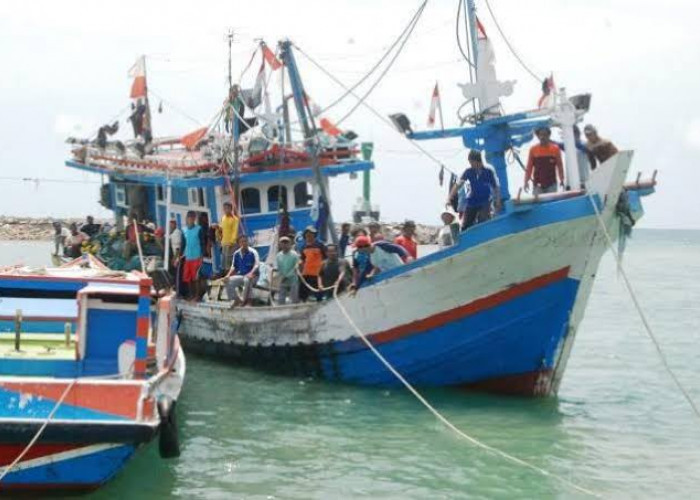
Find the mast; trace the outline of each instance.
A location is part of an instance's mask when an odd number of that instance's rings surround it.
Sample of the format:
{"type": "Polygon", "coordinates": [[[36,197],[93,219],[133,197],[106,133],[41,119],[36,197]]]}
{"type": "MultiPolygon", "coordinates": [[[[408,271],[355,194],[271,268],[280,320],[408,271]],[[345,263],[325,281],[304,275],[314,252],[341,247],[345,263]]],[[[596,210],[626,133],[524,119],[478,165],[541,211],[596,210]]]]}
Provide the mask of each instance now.
{"type": "MultiPolygon", "coordinates": [[[[478,83],[479,76],[477,71],[479,55],[478,54],[478,45],[476,23],[477,23],[476,14],[475,0],[465,0],[465,15],[468,22],[466,28],[468,32],[468,42],[471,46],[471,53],[474,77],[473,82],[478,83]]],[[[479,99],[475,99],[474,102],[475,106],[474,110],[475,114],[481,111],[482,107],[479,99]]]]}
{"type": "Polygon", "coordinates": [[[281,55],[282,62],[287,69],[298,118],[303,130],[306,144],[312,155],[312,168],[315,182],[323,199],[326,203],[328,212],[325,228],[321,228],[321,237],[326,236],[326,230],[330,233],[332,243],[338,245],[338,238],[332,216],[330,199],[326,183],[321,171],[320,164],[319,150],[320,146],[317,135],[317,131],[312,114],[309,107],[308,101],[292,50],[292,43],[288,40],[280,41],[281,55]]]}

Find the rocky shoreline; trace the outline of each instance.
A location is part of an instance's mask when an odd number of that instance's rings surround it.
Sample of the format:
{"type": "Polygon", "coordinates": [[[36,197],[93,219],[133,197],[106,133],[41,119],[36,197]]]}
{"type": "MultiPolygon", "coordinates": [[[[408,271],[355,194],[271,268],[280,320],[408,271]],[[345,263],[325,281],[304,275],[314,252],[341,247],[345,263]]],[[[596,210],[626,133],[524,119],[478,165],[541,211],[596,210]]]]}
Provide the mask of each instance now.
{"type": "MultiPolygon", "coordinates": [[[[52,240],[53,233],[52,222],[57,220],[67,227],[72,223],[84,224],[84,219],[78,218],[41,218],[0,216],[0,241],[48,241],[52,240]]],[[[416,239],[419,244],[435,244],[439,227],[420,224],[416,226],[416,239]]],[[[401,223],[382,223],[382,231],[387,239],[392,238],[400,233],[401,223]]]]}

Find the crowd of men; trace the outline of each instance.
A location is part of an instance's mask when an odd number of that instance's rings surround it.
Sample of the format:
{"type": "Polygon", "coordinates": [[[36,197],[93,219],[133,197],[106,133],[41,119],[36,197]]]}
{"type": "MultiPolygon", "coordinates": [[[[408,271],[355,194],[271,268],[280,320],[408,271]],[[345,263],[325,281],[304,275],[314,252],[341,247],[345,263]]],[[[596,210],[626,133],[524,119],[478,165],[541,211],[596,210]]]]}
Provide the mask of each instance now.
{"type": "MultiPolygon", "coordinates": [[[[464,230],[490,219],[501,210],[502,205],[498,177],[492,168],[484,164],[481,151],[471,150],[468,155],[468,166],[449,192],[447,204],[457,210],[443,212],[442,219],[445,226],[439,238],[440,244],[454,244],[454,230],[452,224],[458,223],[460,229],[464,230]]],[[[564,145],[551,139],[551,128],[544,126],[536,129],[535,134],[538,140],[530,149],[526,166],[523,190],[538,195],[548,193],[556,193],[559,189],[578,188],[578,186],[566,186],[562,156],[564,145]]],[[[599,136],[596,128],[589,124],[584,127],[585,143],[581,138],[580,129],[575,125],[574,133],[578,167],[582,185],[588,178],[590,172],[616,154],[618,150],[612,142],[599,136]]]]}
{"type": "Polygon", "coordinates": [[[61,255],[71,258],[81,257],[83,244],[87,242],[105,229],[102,224],[96,224],[93,216],[87,216],[85,224],[79,225],[76,223],[71,223],[68,228],[64,227],[58,220],[52,223],[54,231],[54,255],[61,255]]]}

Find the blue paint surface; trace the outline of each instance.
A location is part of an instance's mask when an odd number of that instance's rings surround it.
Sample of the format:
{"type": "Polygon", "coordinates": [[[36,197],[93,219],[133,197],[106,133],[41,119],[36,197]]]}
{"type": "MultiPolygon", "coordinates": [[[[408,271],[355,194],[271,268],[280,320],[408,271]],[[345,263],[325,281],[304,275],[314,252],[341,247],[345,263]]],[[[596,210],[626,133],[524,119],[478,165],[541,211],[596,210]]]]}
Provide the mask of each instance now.
{"type": "MultiPolygon", "coordinates": [[[[55,400],[35,396],[29,397],[21,397],[20,393],[6,389],[0,387],[0,418],[29,419],[46,419],[56,404],[55,400]]],[[[113,420],[129,420],[124,417],[69,404],[65,402],[59,406],[54,415],[54,419],[59,420],[63,419],[68,420],[94,420],[98,421],[113,420]]]]}
{"type": "MultiPolygon", "coordinates": [[[[552,368],[556,351],[567,331],[568,318],[578,289],[578,281],[571,279],[564,279],[494,307],[426,331],[378,345],[379,350],[395,368],[412,383],[428,386],[461,385],[488,379],[552,368]]],[[[333,343],[332,353],[321,354],[322,368],[325,377],[359,384],[395,386],[400,383],[358,339],[333,343]]]]}
{"type": "Polygon", "coordinates": [[[135,452],[135,447],[131,445],[124,445],[70,459],[64,460],[54,463],[22,470],[11,472],[4,478],[3,483],[9,486],[14,484],[37,485],[45,484],[66,486],[85,487],[102,484],[111,478],[122,469],[135,452]]]}
{"type": "MultiPolygon", "coordinates": [[[[478,224],[461,233],[460,239],[457,245],[441,250],[397,268],[381,273],[370,282],[366,282],[363,286],[370,286],[390,278],[407,272],[412,269],[420,268],[462,252],[468,249],[498,238],[513,235],[545,225],[569,221],[582,217],[593,216],[595,212],[587,194],[579,197],[537,204],[530,210],[524,212],[508,213],[494,218],[484,223],[478,224]]],[[[513,209],[507,207],[507,213],[513,209]]]]}

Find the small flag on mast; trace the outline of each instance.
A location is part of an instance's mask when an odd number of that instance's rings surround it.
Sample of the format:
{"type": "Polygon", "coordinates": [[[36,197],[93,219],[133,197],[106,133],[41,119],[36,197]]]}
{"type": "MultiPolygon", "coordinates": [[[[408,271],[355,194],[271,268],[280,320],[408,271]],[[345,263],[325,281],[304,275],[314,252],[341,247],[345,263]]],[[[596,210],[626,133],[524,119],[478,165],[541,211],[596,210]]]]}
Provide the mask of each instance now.
{"type": "Polygon", "coordinates": [[[551,101],[551,96],[552,92],[555,88],[554,80],[553,79],[553,75],[548,76],[542,83],[542,95],[538,101],[538,108],[541,109],[549,106],[551,101]]]}
{"type": "Polygon", "coordinates": [[[430,107],[428,121],[427,123],[428,127],[433,128],[435,124],[436,115],[436,111],[439,111],[441,124],[441,128],[445,129],[443,120],[441,102],[439,90],[438,83],[436,82],[433,92],[430,107]]]}
{"type": "Polygon", "coordinates": [[[135,63],[130,69],[128,75],[129,76],[134,78],[131,89],[130,96],[133,99],[146,98],[146,75],[145,56],[140,56],[135,63]]]}
{"type": "Polygon", "coordinates": [[[278,69],[282,67],[282,63],[279,60],[275,55],[273,51],[269,49],[269,47],[265,44],[263,44],[262,47],[263,56],[265,60],[270,66],[273,71],[278,69]]]}
{"type": "Polygon", "coordinates": [[[478,17],[476,19],[477,34],[477,38],[480,39],[486,40],[488,38],[485,32],[485,30],[483,26],[478,17]]]}

